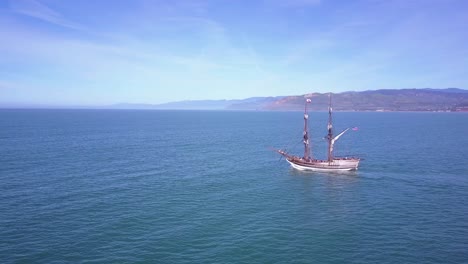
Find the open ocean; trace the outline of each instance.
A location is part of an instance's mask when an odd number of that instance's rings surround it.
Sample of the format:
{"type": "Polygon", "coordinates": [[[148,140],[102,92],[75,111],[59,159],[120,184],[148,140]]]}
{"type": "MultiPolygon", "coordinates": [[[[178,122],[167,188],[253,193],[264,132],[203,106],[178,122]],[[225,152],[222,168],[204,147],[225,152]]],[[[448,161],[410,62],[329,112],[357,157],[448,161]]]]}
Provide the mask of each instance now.
{"type": "MultiPolygon", "coordinates": [[[[160,111],[130,110],[0,110],[0,263],[272,263],[468,263],[468,113],[413,113],[337,112],[334,117],[336,132],[347,127],[358,127],[359,131],[349,131],[336,144],[337,153],[359,155],[364,158],[358,172],[345,174],[306,173],[295,171],[269,147],[284,148],[300,155],[303,121],[301,112],[160,111]]],[[[327,112],[313,112],[310,116],[313,153],[319,157],[325,157],[326,148],[325,141],[327,112]]]]}

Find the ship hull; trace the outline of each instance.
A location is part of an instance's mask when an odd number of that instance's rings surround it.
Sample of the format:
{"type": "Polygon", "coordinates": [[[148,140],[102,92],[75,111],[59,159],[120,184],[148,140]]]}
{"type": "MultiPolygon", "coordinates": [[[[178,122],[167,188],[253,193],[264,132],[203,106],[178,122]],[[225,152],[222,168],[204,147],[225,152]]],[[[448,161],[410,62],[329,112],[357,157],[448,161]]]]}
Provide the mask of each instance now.
{"type": "Polygon", "coordinates": [[[334,160],[333,162],[323,161],[319,161],[305,162],[300,160],[292,159],[286,159],[289,164],[295,169],[303,171],[331,172],[350,171],[355,171],[358,169],[359,161],[358,159],[354,159],[334,160]]]}

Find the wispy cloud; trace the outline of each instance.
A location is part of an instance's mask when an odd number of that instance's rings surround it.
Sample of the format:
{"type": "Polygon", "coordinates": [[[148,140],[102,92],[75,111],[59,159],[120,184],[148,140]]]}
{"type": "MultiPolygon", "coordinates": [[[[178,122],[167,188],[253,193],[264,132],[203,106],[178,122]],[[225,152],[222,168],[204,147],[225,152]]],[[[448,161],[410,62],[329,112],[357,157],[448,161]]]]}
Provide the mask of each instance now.
{"type": "Polygon", "coordinates": [[[251,44],[249,38],[244,34],[242,34],[242,38],[241,38],[246,48],[246,52],[247,56],[251,58],[251,61],[255,68],[256,72],[261,74],[265,73],[265,71],[263,67],[257,51],[255,49],[251,44]]]}
{"type": "Polygon", "coordinates": [[[382,84],[395,87],[416,86],[420,83],[449,84],[465,83],[464,70],[468,64],[468,49],[464,45],[466,37],[464,28],[468,21],[461,8],[453,8],[438,1],[432,5],[407,5],[402,2],[384,1],[376,3],[369,0],[338,3],[313,0],[266,0],[247,7],[234,1],[227,4],[209,0],[179,1],[139,0],[130,5],[115,2],[109,16],[95,16],[83,19],[89,12],[106,12],[111,1],[98,5],[85,1],[79,3],[59,1],[33,0],[12,0],[7,11],[0,12],[0,87],[4,98],[26,98],[39,101],[52,99],[72,102],[87,101],[108,103],[123,101],[155,103],[183,99],[203,99],[240,98],[249,96],[299,94],[314,91],[351,89],[355,90],[375,88],[382,84]]]}
{"type": "Polygon", "coordinates": [[[0,90],[14,89],[15,88],[17,84],[13,83],[9,81],[5,81],[0,79],[0,90]]]}
{"type": "Polygon", "coordinates": [[[283,7],[298,7],[313,6],[318,5],[323,1],[321,0],[264,0],[265,4],[270,5],[278,6],[283,7]]]}
{"type": "MultiPolygon", "coordinates": [[[[251,52],[232,45],[223,26],[210,18],[196,17],[177,17],[173,16],[159,19],[168,30],[173,30],[183,36],[187,32],[194,32],[201,40],[198,49],[194,49],[194,43],[187,43],[187,52],[179,50],[185,38],[178,39],[176,43],[179,47],[164,45],[154,45],[154,40],[143,39],[127,34],[120,38],[118,30],[113,33],[111,38],[95,40],[78,36],[68,37],[55,32],[46,32],[14,23],[0,25],[0,31],[5,32],[4,39],[0,44],[0,52],[6,55],[2,60],[11,60],[15,64],[20,62],[23,66],[15,72],[15,78],[8,80],[8,85],[21,84],[25,87],[37,87],[45,92],[38,96],[42,100],[61,96],[63,101],[75,102],[73,97],[78,98],[80,93],[87,94],[87,101],[97,100],[96,94],[105,90],[115,89],[102,103],[111,103],[117,101],[145,101],[149,103],[169,101],[181,96],[177,91],[184,95],[183,99],[203,99],[203,94],[211,94],[219,98],[236,97],[236,87],[242,79],[232,79],[231,75],[241,74],[247,76],[258,68],[251,52]],[[223,90],[209,92],[214,86],[222,87],[233,92],[228,93],[223,90]],[[126,90],[133,86],[138,92],[130,94],[126,90]],[[165,95],[167,87],[172,89],[172,95],[165,95]],[[28,69],[42,65],[32,72],[28,69]],[[65,87],[68,89],[67,94],[60,90],[65,87]],[[146,93],[146,98],[142,100],[141,95],[146,93]],[[189,87],[190,91],[181,92],[189,87]],[[176,25],[171,29],[170,24],[176,25]],[[34,41],[34,45],[28,44],[34,41]]],[[[0,76],[7,76],[0,71],[0,76]]]]}
{"type": "Polygon", "coordinates": [[[50,23],[64,27],[79,30],[84,29],[81,25],[72,22],[64,18],[60,13],[55,11],[39,1],[40,0],[10,0],[9,5],[12,11],[16,13],[32,17],[50,23]]]}

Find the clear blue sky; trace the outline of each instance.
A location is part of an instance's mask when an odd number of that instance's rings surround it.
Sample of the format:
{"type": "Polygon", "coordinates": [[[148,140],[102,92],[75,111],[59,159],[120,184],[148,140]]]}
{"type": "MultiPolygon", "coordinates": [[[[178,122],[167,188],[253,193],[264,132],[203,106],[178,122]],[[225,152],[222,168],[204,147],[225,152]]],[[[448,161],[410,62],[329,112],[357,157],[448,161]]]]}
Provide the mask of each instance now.
{"type": "Polygon", "coordinates": [[[294,95],[315,92],[362,90],[389,88],[424,88],[468,87],[468,1],[436,0],[341,0],[262,0],[258,1],[178,0],[157,1],[149,0],[122,1],[88,0],[67,1],[59,0],[13,0],[0,2],[0,103],[21,104],[70,105],[104,105],[122,102],[137,103],[161,103],[170,101],[206,99],[237,99],[256,96],[294,95]]]}

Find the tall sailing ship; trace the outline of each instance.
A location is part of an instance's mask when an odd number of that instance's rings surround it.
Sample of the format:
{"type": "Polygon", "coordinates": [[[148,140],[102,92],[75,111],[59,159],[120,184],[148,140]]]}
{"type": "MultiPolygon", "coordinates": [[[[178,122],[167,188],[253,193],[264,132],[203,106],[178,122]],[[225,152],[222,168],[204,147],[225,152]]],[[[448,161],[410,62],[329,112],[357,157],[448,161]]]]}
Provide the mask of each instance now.
{"type": "Polygon", "coordinates": [[[332,116],[331,96],[329,93],[329,102],[328,111],[329,115],[327,128],[328,132],[326,139],[328,143],[327,160],[323,160],[315,159],[310,152],[310,148],[308,126],[308,104],[311,103],[311,99],[306,99],[304,111],[304,130],[303,134],[304,152],[303,157],[296,156],[288,154],[285,150],[277,150],[278,153],[285,157],[287,162],[291,164],[292,167],[299,170],[320,171],[328,171],[333,172],[357,170],[361,158],[353,157],[338,157],[334,156],[334,145],[338,139],[350,129],[349,127],[334,137],[333,131],[332,116]]]}

